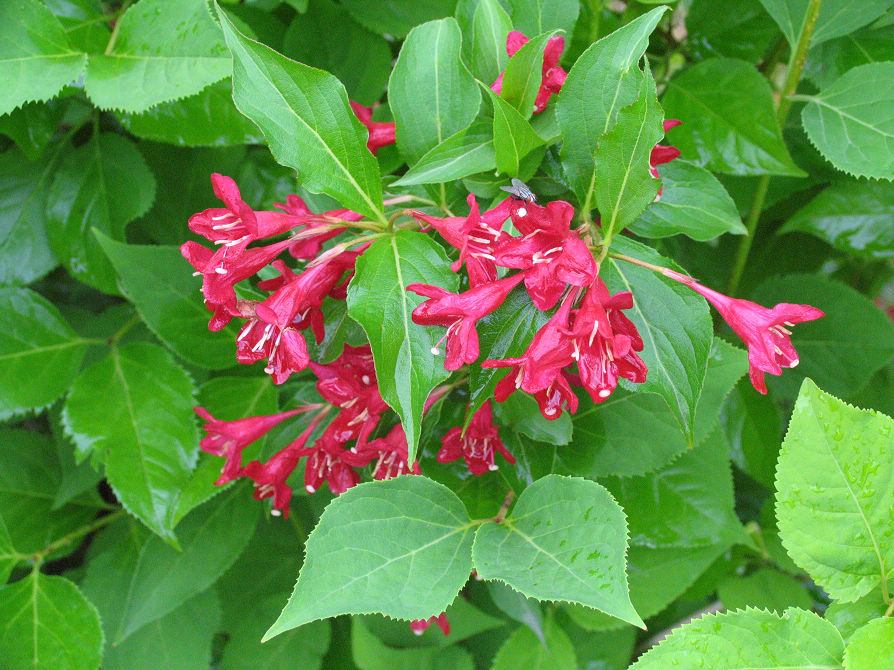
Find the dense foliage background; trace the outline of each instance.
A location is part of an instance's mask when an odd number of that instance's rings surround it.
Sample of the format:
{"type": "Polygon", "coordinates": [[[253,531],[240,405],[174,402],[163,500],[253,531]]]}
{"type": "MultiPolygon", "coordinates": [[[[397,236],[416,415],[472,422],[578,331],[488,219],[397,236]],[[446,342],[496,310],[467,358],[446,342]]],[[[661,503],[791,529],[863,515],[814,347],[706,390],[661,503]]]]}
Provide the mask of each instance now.
{"type": "MultiPolygon", "coordinates": [[[[12,668],[593,668],[894,668],[894,421],[894,0],[680,0],[676,3],[557,0],[250,0],[209,4],[203,0],[5,0],[0,7],[0,561],[0,666],[12,668]],[[443,438],[490,398],[503,370],[472,365],[452,373],[431,351],[445,330],[409,318],[424,298],[404,288],[414,282],[466,291],[466,276],[449,271],[459,252],[421,222],[468,218],[470,192],[484,212],[499,207],[511,178],[523,179],[540,203],[510,198],[513,222],[551,201],[566,200],[611,292],[633,292],[629,318],[645,341],[639,353],[650,374],[642,385],[624,380],[598,405],[582,391],[578,411],[549,416],[547,400],[519,392],[491,406],[505,451],[493,469],[438,457],[443,438]],[[320,303],[327,335],[304,343],[315,364],[336,365],[343,346],[371,344],[382,407],[368,437],[392,445],[404,468],[380,477],[382,458],[346,468],[336,497],[300,461],[284,505],[251,474],[217,487],[222,465],[193,407],[225,422],[312,406],[322,415],[291,414],[245,445],[244,460],[268,461],[303,431],[321,430],[334,418],[309,367],[273,381],[263,366],[236,364],[237,321],[208,330],[210,268],[198,279],[178,246],[208,242],[186,226],[193,214],[221,206],[212,189],[211,173],[233,177],[244,207],[265,213],[296,195],[350,230],[324,245],[369,243],[343,296],[320,303]],[[766,396],[751,387],[746,343],[687,285],[642,264],[682,271],[715,290],[764,305],[813,305],[826,315],[793,329],[800,364],[768,379],[766,396]],[[388,477],[410,469],[415,455],[423,476],[388,477]],[[656,143],[680,150],[655,162],[656,143]],[[697,617],[661,643],[663,631],[697,617]]],[[[556,308],[521,285],[478,325],[482,360],[519,357],[556,308]]],[[[263,299],[281,274],[263,262],[235,290],[243,306],[263,299]]],[[[306,269],[319,248],[289,267],[306,269]]]]}

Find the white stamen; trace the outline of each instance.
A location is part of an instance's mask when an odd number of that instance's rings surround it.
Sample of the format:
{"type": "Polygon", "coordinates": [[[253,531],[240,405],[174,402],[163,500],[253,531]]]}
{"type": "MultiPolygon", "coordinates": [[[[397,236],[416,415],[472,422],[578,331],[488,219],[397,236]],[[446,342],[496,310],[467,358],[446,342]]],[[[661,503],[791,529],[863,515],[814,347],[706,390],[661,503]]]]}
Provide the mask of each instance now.
{"type": "Polygon", "coordinates": [[[799,363],[799,359],[795,359],[791,361],[788,366],[789,368],[793,368],[797,366],[799,363]]]}
{"type": "Polygon", "coordinates": [[[495,464],[492,464],[488,466],[488,469],[491,471],[495,471],[499,469],[499,466],[495,464]]]}
{"type": "Polygon", "coordinates": [[[226,213],[218,216],[212,217],[211,218],[212,221],[221,220],[228,218],[233,215],[229,212],[226,213]]]}
{"type": "Polygon", "coordinates": [[[271,517],[272,516],[277,517],[281,516],[282,512],[279,510],[274,508],[270,510],[271,517]]]}
{"type": "Polygon", "coordinates": [[[316,489],[311,485],[306,485],[305,487],[306,491],[310,494],[312,494],[314,493],[316,489]]]}
{"type": "Polygon", "coordinates": [[[369,376],[368,375],[364,375],[361,377],[361,381],[365,384],[370,384],[371,380],[369,376]]]}
{"type": "Polygon", "coordinates": [[[264,368],[264,372],[267,374],[273,374],[275,368],[271,365],[269,365],[264,368]]]}
{"type": "Polygon", "coordinates": [[[520,207],[516,212],[517,217],[522,217],[526,216],[527,212],[527,211],[524,207],[520,207]]]}
{"type": "Polygon", "coordinates": [[[606,398],[610,396],[611,394],[611,390],[607,389],[602,389],[598,392],[598,396],[601,398],[606,398]]]}
{"type": "Polygon", "coordinates": [[[225,268],[221,267],[217,267],[213,270],[218,274],[224,275],[228,273],[228,272],[225,268]]]}
{"type": "Polygon", "coordinates": [[[426,630],[422,630],[412,629],[414,634],[414,635],[419,636],[423,635],[425,631],[426,630]]]}
{"type": "Polygon", "coordinates": [[[199,271],[196,271],[192,273],[192,276],[201,276],[203,273],[199,271]]]}
{"type": "Polygon", "coordinates": [[[430,351],[433,355],[438,356],[440,353],[438,348],[433,346],[434,347],[431,347],[430,351]]]}
{"type": "Polygon", "coordinates": [[[544,410],[544,414],[548,416],[552,416],[556,413],[556,409],[552,407],[548,407],[544,410]]]}
{"type": "Polygon", "coordinates": [[[597,319],[594,323],[588,342],[590,346],[592,346],[594,338],[595,338],[599,326],[599,322],[597,319]]]}

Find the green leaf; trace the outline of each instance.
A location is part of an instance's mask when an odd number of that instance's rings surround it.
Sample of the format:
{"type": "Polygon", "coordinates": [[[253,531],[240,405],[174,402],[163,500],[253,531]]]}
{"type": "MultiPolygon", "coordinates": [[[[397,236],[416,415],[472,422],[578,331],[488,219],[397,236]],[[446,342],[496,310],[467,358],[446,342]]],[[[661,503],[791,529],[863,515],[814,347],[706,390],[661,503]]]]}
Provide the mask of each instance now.
{"type": "Polygon", "coordinates": [[[888,605],[882,597],[880,589],[876,588],[865,596],[851,603],[834,602],[830,604],[823,617],[832,623],[838,628],[846,642],[858,630],[871,621],[882,617],[888,605]]]}
{"type": "MultiPolygon", "coordinates": [[[[267,670],[317,670],[323,667],[323,661],[330,644],[330,623],[326,621],[314,621],[287,632],[263,644],[259,643],[270,622],[276,618],[282,607],[282,596],[278,594],[250,604],[251,609],[242,611],[239,617],[228,623],[228,640],[219,666],[220,670],[241,670],[252,667],[261,667],[267,670]],[[253,616],[244,616],[245,611],[251,611],[253,616]]],[[[290,581],[295,580],[292,573],[290,581]]]]}
{"type": "Polygon", "coordinates": [[[672,663],[683,664],[687,667],[709,667],[713,670],[732,670],[740,668],[760,668],[768,670],[840,670],[844,648],[841,636],[833,626],[811,612],[790,608],[781,615],[754,609],[714,615],[707,615],[677,629],[633,664],[631,670],[654,670],[667,668],[672,663]]]}
{"type": "Polygon", "coordinates": [[[693,49],[695,57],[700,60],[710,57],[732,57],[754,62],[761,60],[773,41],[778,39],[778,28],[763,8],[758,0],[738,0],[734,11],[730,11],[722,3],[708,2],[694,3],[687,14],[686,25],[689,36],[687,42],[693,49]]]}
{"type": "Polygon", "coordinates": [[[66,33],[72,45],[79,50],[89,53],[100,52],[104,50],[109,40],[111,31],[106,21],[101,0],[43,0],[44,4],[55,14],[66,33]]]}
{"type": "Polygon", "coordinates": [[[595,206],[594,191],[596,179],[595,153],[599,138],[614,126],[620,109],[634,102],[639,97],[642,73],[637,64],[645,53],[650,35],[666,11],[667,7],[658,7],[643,15],[590,46],[578,59],[568,74],[556,107],[556,114],[563,138],[561,159],[570,186],[586,211],[595,206]]]}
{"type": "Polygon", "coordinates": [[[539,35],[547,31],[562,30],[570,34],[577,19],[581,4],[575,0],[508,0],[509,9],[514,27],[528,36],[539,35]]]}
{"type": "Polygon", "coordinates": [[[96,237],[118,274],[119,287],[152,331],[180,357],[193,364],[204,368],[217,369],[232,367],[234,363],[234,342],[238,330],[233,324],[219,332],[211,333],[207,326],[209,314],[198,291],[191,270],[176,247],[132,245],[117,242],[97,231],[96,237]]]}
{"type": "Polygon", "coordinates": [[[894,180],[894,120],[886,112],[894,102],[894,94],[887,85],[894,76],[894,62],[868,64],[853,68],[809,100],[802,112],[802,122],[810,140],[825,158],[840,170],[858,176],[894,180]]]}
{"type": "Polygon", "coordinates": [[[801,567],[837,601],[853,601],[871,591],[880,581],[894,576],[894,525],[890,514],[894,504],[894,490],[890,485],[894,472],[894,463],[890,457],[894,441],[892,434],[894,420],[884,415],[851,407],[821,390],[809,378],[803,384],[781,451],[777,468],[776,515],[783,544],[796,563],[801,567]]]}
{"type": "Polygon", "coordinates": [[[190,378],[161,347],[148,343],[136,343],[112,349],[110,355],[83,370],[73,384],[63,410],[63,420],[66,430],[72,437],[82,458],[92,451],[105,461],[107,479],[124,507],[167,541],[173,541],[174,518],[181,490],[188,480],[197,458],[198,435],[193,418],[194,388],[190,378]]]}
{"type": "Polygon", "coordinates": [[[536,481],[525,489],[509,516],[502,522],[487,521],[477,531],[473,548],[473,559],[478,575],[484,579],[499,579],[527,596],[543,600],[558,600],[583,604],[642,627],[642,621],[630,603],[625,568],[627,528],[623,511],[604,488],[595,482],[579,478],[550,475],[536,481]]]}
{"type": "Polygon", "coordinates": [[[797,231],[812,234],[840,250],[853,255],[871,258],[894,258],[894,229],[891,225],[890,212],[894,204],[894,184],[863,180],[856,181],[840,182],[824,189],[809,203],[798,211],[785,225],[780,232],[784,233],[797,231]]]}
{"type": "Polygon", "coordinates": [[[296,170],[304,187],[314,192],[324,193],[340,201],[343,206],[384,222],[380,174],[376,160],[366,147],[367,131],[350,109],[344,87],[333,75],[291,60],[239,32],[225,13],[218,11],[228,45],[233,56],[233,99],[239,109],[261,128],[277,161],[296,170]]]}
{"type": "Polygon", "coordinates": [[[128,112],[142,112],[157,104],[193,95],[209,85],[230,75],[231,64],[219,27],[210,16],[205,0],[183,0],[172,5],[164,0],[142,0],[127,11],[116,26],[116,39],[108,53],[90,55],[85,84],[87,94],[97,107],[128,112]]]}
{"type": "Polygon", "coordinates": [[[475,79],[462,62],[460,56],[462,38],[456,19],[448,18],[417,26],[410,32],[401,49],[390,78],[388,90],[389,102],[396,123],[397,145],[411,167],[427,152],[455,133],[469,126],[477,115],[481,98],[475,79]]]}
{"type": "Polygon", "coordinates": [[[681,234],[698,241],[708,241],[725,233],[746,234],[746,230],[739,215],[734,202],[720,182],[706,169],[682,160],[675,160],[660,167],[662,192],[659,200],[650,204],[642,215],[629,225],[630,230],[641,237],[660,238],[681,234]]]}
{"type": "Polygon", "coordinates": [[[325,334],[323,340],[318,344],[310,331],[302,331],[306,339],[309,353],[312,360],[321,364],[330,363],[341,355],[344,345],[361,346],[367,343],[366,337],[358,323],[348,316],[346,300],[337,300],[328,296],[324,298],[322,309],[325,322],[325,334]]]}
{"type": "Polygon", "coordinates": [[[532,670],[575,670],[578,666],[573,645],[564,631],[553,619],[548,619],[544,631],[544,640],[539,639],[535,633],[526,627],[520,627],[510,636],[497,652],[490,670],[514,670],[521,667],[532,670]]]}
{"type": "Polygon", "coordinates": [[[26,0],[15,3],[3,3],[0,7],[0,87],[4,91],[0,107],[0,115],[8,113],[26,102],[47,100],[57,95],[64,86],[79,78],[83,72],[87,59],[86,55],[75,51],[58,19],[41,3],[36,0],[26,0]]]}
{"type": "Polygon", "coordinates": [[[24,288],[0,288],[0,418],[7,418],[34,409],[40,409],[50,404],[66,391],[77,373],[87,345],[63,319],[54,305],[35,292],[24,288]]]}
{"type": "Polygon", "coordinates": [[[828,41],[810,50],[805,65],[804,76],[812,81],[821,89],[831,84],[846,72],[856,66],[882,61],[890,61],[894,56],[894,26],[890,25],[875,29],[867,28],[840,38],[828,41]]]}
{"type": "Polygon", "coordinates": [[[20,560],[19,554],[15,550],[10,536],[2,516],[0,516],[0,587],[6,583],[13,569],[20,560]]]}
{"type": "Polygon", "coordinates": [[[147,212],[155,195],[155,179],[135,144],[124,137],[113,133],[103,133],[65,155],[56,172],[47,197],[47,232],[51,248],[73,277],[107,293],[117,292],[114,270],[91,233],[91,228],[95,228],[115,239],[124,239],[127,223],[147,212]]]}
{"type": "Polygon", "coordinates": [[[696,410],[695,433],[695,444],[699,444],[717,428],[717,420],[725,401],[740,379],[748,370],[747,352],[715,337],[710,350],[705,380],[696,410]]]}
{"type": "Polygon", "coordinates": [[[544,140],[538,136],[527,120],[508,102],[488,88],[484,88],[492,101],[494,114],[493,131],[496,167],[501,172],[508,176],[518,177],[522,159],[535,149],[544,144],[544,140]]]}
{"type": "Polygon", "coordinates": [[[397,648],[387,645],[368,628],[367,622],[358,617],[351,617],[351,649],[354,662],[360,670],[439,670],[443,669],[458,670],[474,670],[475,665],[469,652],[458,646],[451,646],[443,648],[431,646],[406,648],[397,648]]]}
{"type": "Polygon", "coordinates": [[[477,121],[467,128],[459,131],[428,151],[399,179],[391,184],[395,186],[405,186],[419,184],[448,182],[482,172],[494,170],[496,166],[493,125],[490,121],[477,121]]]}
{"type": "MultiPolygon", "coordinates": [[[[636,629],[632,626],[626,626],[620,630],[604,632],[589,632],[570,622],[563,624],[563,628],[573,645],[579,668],[587,668],[591,670],[626,670],[633,655],[636,638],[636,629]]],[[[563,611],[559,616],[565,619],[563,611]]]]}
{"type": "Polygon", "coordinates": [[[537,403],[532,396],[524,393],[516,393],[501,403],[491,403],[497,415],[497,424],[511,427],[514,431],[522,433],[537,441],[558,445],[565,445],[571,440],[572,428],[572,419],[567,413],[563,413],[556,420],[548,420],[540,413],[537,403]]]}
{"type": "Polygon", "coordinates": [[[391,70],[392,57],[389,43],[382,37],[368,30],[354,20],[347,9],[328,0],[314,2],[308,12],[296,15],[284,36],[283,53],[289,57],[307,65],[325,70],[336,76],[344,85],[350,98],[364,105],[371,105],[380,99],[386,88],[391,70]]]}
{"type": "Polygon", "coordinates": [[[403,0],[343,0],[341,4],[345,5],[355,19],[375,32],[400,38],[406,36],[414,26],[432,20],[450,16],[454,10],[457,0],[416,0],[410,4],[403,0]]]}
{"type": "Polygon", "coordinates": [[[50,248],[46,238],[46,203],[50,184],[57,168],[63,145],[58,145],[36,162],[29,162],[21,151],[12,148],[0,154],[0,219],[3,223],[0,227],[0,285],[15,285],[31,283],[53,269],[58,263],[50,248]]]}
{"type": "Polygon", "coordinates": [[[772,398],[756,393],[748,380],[742,380],[733,390],[723,407],[720,419],[721,427],[730,449],[730,458],[741,469],[770,490],[774,489],[774,476],[777,456],[782,437],[782,430],[780,412],[772,398]]]}
{"type": "Polygon", "coordinates": [[[258,518],[258,507],[245,496],[245,487],[236,487],[219,498],[212,504],[200,507],[187,516],[177,528],[181,549],[176,549],[158,537],[151,537],[142,547],[133,570],[126,574],[126,593],[112,637],[114,643],[120,643],[145,625],[173,611],[180,605],[210,586],[232,565],[252,536],[258,518]]]}
{"type": "Polygon", "coordinates": [[[740,537],[742,533],[734,508],[733,485],[725,443],[720,438],[716,430],[711,437],[656,472],[633,478],[609,478],[602,481],[627,514],[631,543],[650,547],[693,547],[715,545],[740,537]]]}
{"type": "Polygon", "coordinates": [[[661,183],[651,176],[651,151],[664,135],[662,127],[663,115],[656,95],[655,82],[648,67],[642,79],[639,96],[634,103],[620,110],[615,127],[599,139],[595,154],[597,179],[595,186],[595,196],[607,245],[612,237],[636,219],[657,196],[661,183]]]}
{"type": "Polygon", "coordinates": [[[493,83],[505,69],[509,59],[506,49],[507,34],[512,30],[512,21],[498,0],[479,0],[475,6],[471,19],[470,30],[463,29],[464,35],[463,51],[474,77],[485,83],[493,83]]]}
{"type": "Polygon", "coordinates": [[[813,609],[813,599],[799,581],[779,571],[769,568],[762,568],[745,577],[731,577],[720,583],[717,588],[718,597],[726,610],[744,609],[749,606],[775,611],[780,614],[789,607],[796,607],[806,610],[813,609]]]}
{"type": "Polygon", "coordinates": [[[680,149],[684,158],[715,172],[742,175],[770,174],[802,177],[806,174],[793,163],[782,137],[776,119],[770,86],[752,64],[736,59],[709,59],[692,66],[670,81],[662,100],[666,116],[683,122],[674,132],[674,146],[680,149]]]}
{"type": "Polygon", "coordinates": [[[179,670],[207,670],[212,658],[212,639],[218,629],[221,618],[220,606],[214,589],[207,589],[188,600],[168,614],[145,626],[121,643],[107,645],[102,664],[103,670],[130,670],[155,667],[172,668],[179,670]]]}
{"type": "Polygon", "coordinates": [[[748,297],[754,301],[767,306],[783,302],[807,303],[823,310],[827,315],[816,321],[800,324],[795,328],[792,342],[799,354],[800,362],[797,368],[786,371],[780,380],[770,379],[774,390],[781,389],[793,400],[803,377],[809,377],[828,392],[845,397],[859,390],[875,372],[888,362],[894,354],[894,325],[870,300],[844,284],[819,275],[788,275],[767,280],[748,297]]]}
{"type": "Polygon", "coordinates": [[[41,433],[16,429],[0,429],[0,506],[12,546],[18,552],[26,555],[41,551],[53,542],[91,522],[104,505],[95,493],[85,494],[54,510],[53,499],[61,481],[62,474],[51,440],[41,433]]]}
{"type": "MultiPolygon", "coordinates": [[[[864,0],[859,7],[860,11],[854,12],[852,3],[848,0],[825,0],[821,5],[819,14],[809,45],[814,46],[832,38],[848,34],[871,22],[887,11],[894,4],[893,0],[864,0]]],[[[769,14],[776,21],[792,48],[797,44],[808,9],[809,0],[760,0],[769,14]]]]}
{"type": "Polygon", "coordinates": [[[56,670],[93,670],[99,666],[102,656],[103,636],[99,618],[96,609],[84,596],[75,584],[64,577],[43,575],[36,570],[22,580],[0,588],[0,654],[6,667],[12,670],[31,668],[52,668],[56,670]]]}
{"type": "MultiPolygon", "coordinates": [[[[511,358],[521,356],[538,330],[548,321],[550,315],[537,309],[523,287],[516,287],[499,308],[479,321],[477,327],[481,355],[479,360],[511,358]]],[[[469,404],[464,424],[467,426],[474,415],[486,401],[492,397],[497,383],[509,372],[504,368],[483,368],[476,365],[471,367],[469,384],[470,392],[469,404]]]]}
{"type": "Polygon", "coordinates": [[[231,93],[232,83],[227,79],[211,85],[200,92],[184,99],[161,104],[139,114],[123,114],[119,116],[122,124],[130,133],[138,137],[183,146],[229,146],[245,144],[264,144],[264,138],[257,126],[239,112],[233,102],[231,93]]]}
{"type": "Polygon", "coordinates": [[[360,484],[340,495],[329,504],[306,543],[306,556],[294,591],[281,615],[266,634],[265,639],[320,618],[347,613],[380,613],[400,619],[425,619],[444,611],[466,581],[471,570],[472,525],[464,506],[449,489],[421,476],[402,476],[394,479],[360,484]]]}
{"type": "Polygon", "coordinates": [[[500,97],[514,107],[524,119],[529,119],[534,112],[534,104],[542,82],[543,60],[543,52],[549,40],[555,31],[540,34],[522,46],[509,60],[505,70],[500,97]]]}
{"type": "Polygon", "coordinates": [[[540,603],[535,598],[527,598],[504,583],[497,581],[486,582],[488,594],[498,608],[506,615],[528,627],[537,637],[541,642],[545,642],[543,626],[543,616],[540,603]]]}
{"type": "Polygon", "coordinates": [[[877,668],[890,667],[894,664],[894,620],[890,617],[884,617],[872,621],[854,633],[847,645],[844,656],[844,667],[848,670],[872,670],[877,668]]]}
{"type": "Polygon", "coordinates": [[[415,282],[438,286],[452,292],[458,290],[458,276],[449,270],[449,262],[442,248],[426,234],[399,230],[394,235],[375,241],[357,261],[355,275],[350,284],[347,298],[349,315],[363,327],[372,348],[380,392],[383,398],[400,416],[407,438],[410,463],[415,459],[424,404],[430,391],[450,374],[443,368],[443,359],[432,354],[431,349],[444,333],[440,327],[416,325],[412,320],[411,311],[426,299],[406,290],[406,286],[415,282]]]}
{"type": "MultiPolygon", "coordinates": [[[[644,349],[640,354],[648,369],[647,381],[638,387],[638,391],[650,391],[658,393],[665,399],[676,417],[687,440],[693,440],[695,411],[703,384],[713,335],[707,303],[685,286],[639,266],[612,259],[605,267],[604,278],[611,292],[633,291],[634,307],[626,313],[636,326],[644,342],[644,349]]],[[[674,264],[649,248],[626,238],[616,237],[612,247],[615,251],[658,265],[668,267],[674,264]]]]}
{"type": "Polygon", "coordinates": [[[0,116],[0,134],[6,135],[15,142],[24,153],[28,160],[33,162],[39,159],[47,145],[53,137],[67,107],[61,100],[47,103],[26,103],[8,114],[0,116]]]}

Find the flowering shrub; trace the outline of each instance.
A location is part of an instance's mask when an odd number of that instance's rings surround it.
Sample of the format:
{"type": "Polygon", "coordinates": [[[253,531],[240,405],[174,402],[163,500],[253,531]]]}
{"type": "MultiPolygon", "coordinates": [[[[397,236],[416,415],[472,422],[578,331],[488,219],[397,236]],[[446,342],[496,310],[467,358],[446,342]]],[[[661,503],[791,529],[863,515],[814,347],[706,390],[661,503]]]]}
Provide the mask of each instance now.
{"type": "Polygon", "coordinates": [[[554,668],[882,668],[894,665],[894,420],[894,279],[892,101],[894,3],[831,0],[661,3],[512,0],[437,0],[421,3],[309,0],[78,2],[25,0],[0,5],[0,213],[0,342],[0,660],[4,668],[554,668]]]}

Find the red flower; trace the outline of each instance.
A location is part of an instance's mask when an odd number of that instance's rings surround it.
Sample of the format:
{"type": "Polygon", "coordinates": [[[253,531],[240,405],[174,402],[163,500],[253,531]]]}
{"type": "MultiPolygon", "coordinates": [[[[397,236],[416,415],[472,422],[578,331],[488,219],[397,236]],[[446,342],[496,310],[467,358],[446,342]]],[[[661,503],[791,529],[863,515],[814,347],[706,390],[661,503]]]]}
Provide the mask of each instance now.
{"type": "MultiPolygon", "coordinates": [[[[657,144],[652,150],[650,157],[650,172],[652,177],[656,179],[661,178],[656,166],[668,163],[680,156],[680,150],[672,146],[657,144]]],[[[663,128],[665,133],[683,122],[679,120],[671,119],[663,121],[663,128]]],[[[656,196],[655,201],[659,200],[663,190],[662,186],[656,196]]]]}
{"type": "Polygon", "coordinates": [[[405,433],[401,424],[397,424],[390,431],[387,436],[373,440],[361,446],[355,446],[344,457],[345,462],[355,467],[363,467],[376,460],[373,472],[373,477],[378,480],[386,480],[406,473],[421,474],[417,460],[411,468],[407,462],[408,456],[408,447],[405,433]]]}
{"type": "Polygon", "coordinates": [[[621,311],[633,307],[633,298],[631,292],[620,292],[611,297],[602,278],[597,277],[593,285],[588,289],[580,306],[575,312],[574,324],[571,330],[581,381],[596,404],[607,399],[617,386],[619,376],[635,383],[646,381],[647,367],[635,352],[643,350],[643,342],[635,326],[621,311]]]}
{"type": "Polygon", "coordinates": [[[422,635],[433,623],[437,623],[446,637],[450,632],[450,625],[445,612],[436,617],[434,616],[426,620],[415,620],[410,623],[411,630],[417,635],[422,635]]]}
{"type": "Polygon", "coordinates": [[[753,387],[763,394],[767,393],[764,374],[782,375],[782,368],[794,368],[799,362],[798,355],[791,343],[789,328],[798,323],[815,320],[826,315],[819,309],[808,305],[781,303],[769,309],[747,300],[728,297],[698,283],[692,278],[665,268],[663,274],[688,286],[703,296],[718,310],[725,321],[748,346],[749,376],[753,387]]]}
{"type": "Polygon", "coordinates": [[[356,212],[346,209],[334,210],[322,213],[313,213],[299,196],[292,194],[287,197],[286,204],[276,202],[275,206],[285,211],[292,223],[292,228],[302,227],[306,229],[293,236],[293,244],[289,247],[289,251],[292,256],[299,259],[313,259],[320,253],[323,243],[345,231],[346,227],[331,228],[329,227],[342,221],[347,223],[361,220],[363,216],[356,212]],[[314,231],[315,227],[321,230],[314,231]]]}
{"type": "Polygon", "coordinates": [[[516,460],[505,447],[500,439],[497,428],[493,423],[491,402],[487,400],[474,415],[464,435],[461,427],[452,427],[442,439],[442,446],[437,455],[437,461],[442,463],[453,462],[462,456],[471,474],[479,475],[499,468],[494,462],[494,450],[498,451],[509,463],[514,464],[516,460]]]}
{"type": "MultiPolygon", "coordinates": [[[[475,324],[480,319],[496,310],[503,303],[510,292],[524,278],[524,272],[498,281],[481,285],[459,294],[451,293],[439,287],[416,283],[406,286],[408,290],[429,298],[414,309],[412,316],[414,322],[421,325],[442,325],[448,329],[441,341],[447,339],[445,369],[452,371],[459,369],[464,364],[470,364],[476,361],[479,355],[479,342],[475,324]]],[[[437,355],[438,351],[436,344],[431,353],[437,355]]]]}
{"type": "Polygon", "coordinates": [[[261,438],[274,427],[286,419],[313,409],[318,409],[320,405],[310,405],[301,408],[273,415],[249,417],[233,421],[216,420],[204,407],[195,407],[194,411],[208,422],[202,427],[208,434],[200,441],[200,449],[205,452],[226,458],[220,478],[215,483],[220,486],[242,475],[241,454],[245,447],[261,438]]]}
{"type": "Polygon", "coordinates": [[[269,360],[264,372],[272,376],[273,383],[278,385],[284,383],[293,372],[298,372],[306,368],[310,362],[307,346],[302,334],[293,327],[282,328],[274,323],[268,323],[259,318],[251,318],[242,328],[237,337],[237,362],[244,364],[251,364],[264,359],[269,360]]]}
{"type": "MultiPolygon", "coordinates": [[[[541,85],[534,106],[534,113],[540,113],[545,109],[550,98],[554,94],[558,94],[567,77],[567,73],[557,64],[565,47],[564,37],[556,35],[550,38],[544,50],[543,59],[541,85]]],[[[511,31],[507,36],[506,50],[510,57],[514,56],[529,39],[519,31],[511,31]]],[[[502,72],[491,87],[498,94],[502,92],[503,74],[502,72]]]]}
{"type": "Polygon", "coordinates": [[[308,493],[314,493],[326,481],[332,493],[338,495],[360,482],[360,478],[356,471],[348,464],[345,458],[348,454],[343,445],[331,439],[331,433],[328,429],[312,448],[305,449],[303,453],[309,455],[305,468],[305,488],[308,493]]]}
{"type": "Polygon", "coordinates": [[[532,203],[515,203],[511,210],[513,223],[523,236],[519,237],[504,236],[495,246],[493,254],[497,264],[503,267],[528,270],[525,274],[525,285],[535,305],[542,311],[553,307],[568,284],[581,287],[588,286],[596,276],[597,266],[586,244],[569,227],[574,214],[573,206],[564,201],[552,201],[545,208],[532,203]]]}
{"type": "Polygon", "coordinates": [[[375,108],[361,105],[355,101],[350,101],[350,105],[356,116],[367,129],[369,134],[367,145],[368,149],[375,155],[378,148],[395,143],[396,139],[395,134],[395,124],[392,122],[376,122],[372,121],[372,114],[375,108]]]}
{"type": "Polygon", "coordinates": [[[567,404],[570,413],[575,413],[579,402],[562,370],[574,362],[574,345],[568,334],[570,309],[580,292],[571,291],[557,312],[535,335],[522,357],[499,360],[486,360],[480,365],[484,368],[513,367],[510,373],[499,382],[495,389],[495,399],[501,403],[519,388],[534,395],[544,417],[551,420],[558,418],[563,404],[567,404]]]}

